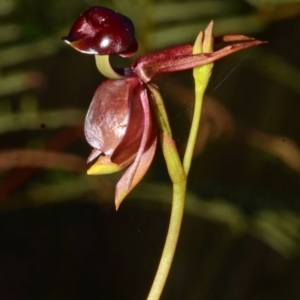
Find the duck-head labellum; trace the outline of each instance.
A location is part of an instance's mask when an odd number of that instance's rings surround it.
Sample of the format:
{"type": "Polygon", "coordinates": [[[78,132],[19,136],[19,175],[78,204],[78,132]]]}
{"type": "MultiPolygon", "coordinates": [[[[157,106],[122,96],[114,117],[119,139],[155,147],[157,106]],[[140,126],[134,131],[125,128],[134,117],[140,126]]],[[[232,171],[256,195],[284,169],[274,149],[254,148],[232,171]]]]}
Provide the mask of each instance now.
{"type": "Polygon", "coordinates": [[[98,6],[94,6],[85,11],[76,21],[69,32],[68,36],[63,37],[63,40],[77,50],[83,53],[100,55],[117,54],[126,57],[133,55],[138,50],[138,45],[135,36],[135,31],[133,23],[130,19],[123,15],[110,9],[98,6]]]}

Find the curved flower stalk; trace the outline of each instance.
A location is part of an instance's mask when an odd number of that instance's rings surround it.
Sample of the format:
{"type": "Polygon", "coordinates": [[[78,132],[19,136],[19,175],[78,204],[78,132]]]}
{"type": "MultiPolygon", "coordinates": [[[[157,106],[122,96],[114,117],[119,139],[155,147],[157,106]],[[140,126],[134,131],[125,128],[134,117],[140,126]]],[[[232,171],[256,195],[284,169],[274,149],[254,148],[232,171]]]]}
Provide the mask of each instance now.
{"type": "Polygon", "coordinates": [[[94,175],[112,173],[128,167],[116,186],[115,203],[117,209],[128,194],[140,181],[147,171],[154,157],[158,135],[160,139],[169,174],[173,184],[173,200],[170,224],[160,264],[147,300],[158,300],[163,289],[174,255],[179,234],[184,207],[186,181],[190,166],[196,138],[200,121],[202,98],[210,77],[213,62],[234,52],[264,43],[243,35],[230,35],[219,37],[214,39],[212,35],[213,23],[211,22],[205,31],[200,33],[194,45],[185,45],[177,46],[143,56],[134,61],[130,68],[118,69],[111,67],[109,60],[109,54],[117,54],[127,58],[137,51],[137,45],[133,24],[128,18],[110,9],[97,6],[87,10],[77,19],[67,36],[62,39],[80,52],[95,55],[97,67],[102,74],[109,78],[98,87],[90,105],[86,118],[84,128],[86,139],[93,149],[88,159],[88,163],[93,163],[87,174],[94,175]],[[179,71],[187,69],[194,69],[196,100],[195,111],[185,155],[182,163],[179,157],[172,135],[162,98],[157,87],[149,82],[156,74],[179,71]],[[213,51],[214,43],[231,43],[219,50],[213,51]]]}

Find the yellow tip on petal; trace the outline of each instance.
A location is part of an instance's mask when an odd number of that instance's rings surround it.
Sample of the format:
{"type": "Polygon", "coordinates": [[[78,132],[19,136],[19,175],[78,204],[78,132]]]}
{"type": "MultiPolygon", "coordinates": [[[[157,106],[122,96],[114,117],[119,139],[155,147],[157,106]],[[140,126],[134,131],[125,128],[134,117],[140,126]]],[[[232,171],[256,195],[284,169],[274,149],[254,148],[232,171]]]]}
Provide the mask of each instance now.
{"type": "Polygon", "coordinates": [[[213,21],[211,21],[207,27],[204,32],[203,43],[202,49],[204,53],[208,53],[213,52],[213,32],[212,34],[213,28],[213,21]]]}
{"type": "MultiPolygon", "coordinates": [[[[204,32],[201,31],[198,36],[194,44],[193,49],[193,54],[204,53],[209,53],[213,52],[213,37],[212,33],[213,27],[213,22],[210,22],[204,32]]],[[[199,92],[199,97],[201,98],[204,92],[208,83],[211,73],[213,65],[213,63],[209,63],[198,67],[193,68],[193,73],[195,80],[195,85],[196,97],[199,92]],[[201,93],[201,97],[200,96],[201,93]]]]}
{"type": "Polygon", "coordinates": [[[96,162],[87,170],[87,174],[90,175],[98,175],[109,174],[117,172],[123,169],[123,167],[112,162],[111,161],[109,157],[105,156],[100,156],[96,162]]]}
{"type": "Polygon", "coordinates": [[[202,53],[203,51],[203,33],[201,30],[197,37],[193,47],[193,54],[195,54],[202,53]]]}

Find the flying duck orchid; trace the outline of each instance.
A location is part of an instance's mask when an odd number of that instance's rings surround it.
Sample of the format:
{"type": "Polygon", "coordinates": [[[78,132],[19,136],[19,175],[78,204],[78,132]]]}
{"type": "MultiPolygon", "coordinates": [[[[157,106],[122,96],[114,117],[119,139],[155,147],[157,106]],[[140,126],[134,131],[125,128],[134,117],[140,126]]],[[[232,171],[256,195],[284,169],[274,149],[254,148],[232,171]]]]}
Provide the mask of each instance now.
{"type": "MultiPolygon", "coordinates": [[[[87,163],[93,163],[87,173],[92,175],[112,173],[128,167],[116,187],[115,203],[117,208],[130,191],[138,184],[147,171],[153,159],[156,148],[158,132],[162,128],[157,122],[150,103],[157,88],[149,82],[156,74],[190,69],[207,64],[240,50],[258,45],[263,42],[245,36],[237,35],[231,35],[215,38],[215,43],[231,42],[230,44],[216,51],[209,53],[199,53],[193,54],[193,45],[184,45],[171,47],[164,50],[142,56],[132,63],[131,68],[115,69],[109,63],[109,54],[117,54],[123,57],[131,57],[137,50],[138,46],[135,36],[134,26],[130,19],[117,12],[107,8],[96,6],[88,9],[76,20],[69,33],[63,40],[81,53],[95,55],[97,67],[102,74],[109,78],[101,84],[96,91],[86,115],[84,130],[87,141],[93,148],[87,163]]],[[[212,29],[212,22],[209,27],[212,29]]]]}

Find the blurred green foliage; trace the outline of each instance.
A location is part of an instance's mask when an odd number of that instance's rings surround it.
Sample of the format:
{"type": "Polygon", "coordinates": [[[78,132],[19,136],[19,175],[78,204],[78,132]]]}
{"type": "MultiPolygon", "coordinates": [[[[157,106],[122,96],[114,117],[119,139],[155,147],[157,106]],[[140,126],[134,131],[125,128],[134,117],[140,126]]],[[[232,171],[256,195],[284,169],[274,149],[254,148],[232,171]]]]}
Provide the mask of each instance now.
{"type": "MultiPolygon", "coordinates": [[[[190,178],[185,224],[174,268],[165,295],[166,299],[299,299],[300,191],[299,187],[300,169],[299,101],[300,63],[299,53],[300,27],[300,1],[215,0],[211,1],[130,0],[98,1],[85,0],[68,1],[48,0],[42,1],[0,0],[0,163],[1,175],[0,198],[0,219],[3,229],[20,211],[30,215],[52,204],[59,209],[49,220],[53,220],[61,213],[59,204],[69,202],[70,210],[61,205],[63,211],[72,215],[74,206],[85,202],[108,209],[104,215],[112,215],[114,185],[119,175],[90,178],[85,175],[85,161],[90,149],[84,139],[82,130],[85,113],[95,89],[103,79],[97,72],[92,58],[75,53],[60,41],[60,37],[66,34],[74,20],[89,5],[102,5],[115,9],[132,18],[136,28],[142,54],[176,44],[193,42],[197,34],[213,18],[215,25],[215,35],[230,33],[245,34],[269,41],[267,45],[235,55],[216,63],[204,111],[204,118],[190,178]],[[260,286],[259,279],[266,285],[260,286]]],[[[159,256],[160,250],[144,250],[156,244],[156,235],[163,231],[157,225],[166,225],[170,199],[169,179],[159,152],[147,178],[120,209],[133,216],[134,230],[132,240],[143,253],[142,261],[151,260],[151,255],[159,256]],[[155,225],[157,213],[163,222],[155,225]]],[[[193,86],[190,72],[183,72],[176,75],[166,75],[157,79],[164,95],[179,148],[184,147],[193,103],[193,86]]],[[[124,226],[132,229],[132,223],[118,213],[124,223],[105,227],[109,236],[114,234],[126,244],[126,238],[115,232],[124,226]]],[[[145,287],[135,295],[143,295],[155,269],[154,264],[144,280],[145,287]]],[[[127,296],[122,297],[112,293],[109,299],[136,299],[131,288],[127,296]]],[[[78,299],[70,296],[41,297],[37,299],[78,299]]],[[[120,278],[114,283],[122,291],[126,290],[120,278]]],[[[113,58],[114,64],[129,64],[125,61],[113,58]]],[[[140,285],[136,278],[128,283],[133,286],[140,285]]],[[[0,230],[0,236],[9,236],[4,229],[0,230]]]]}

